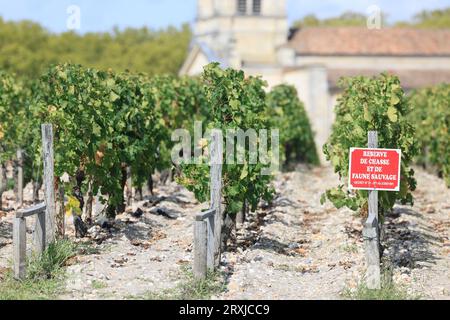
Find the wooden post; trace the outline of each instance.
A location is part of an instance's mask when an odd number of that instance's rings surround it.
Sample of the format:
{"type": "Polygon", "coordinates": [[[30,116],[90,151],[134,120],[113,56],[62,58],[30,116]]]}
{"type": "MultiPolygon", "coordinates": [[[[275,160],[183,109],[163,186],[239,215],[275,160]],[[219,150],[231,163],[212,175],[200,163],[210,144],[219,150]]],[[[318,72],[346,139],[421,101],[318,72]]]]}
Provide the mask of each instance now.
{"type": "MultiPolygon", "coordinates": [[[[376,218],[378,221],[378,191],[369,191],[369,213],[372,213],[376,218]]],[[[368,136],[368,148],[372,148],[374,149],[378,148],[378,135],[377,131],[369,131],[368,136]]]]}
{"type": "Polygon", "coordinates": [[[0,163],[0,210],[2,210],[3,206],[2,197],[3,193],[6,189],[7,182],[5,176],[6,168],[5,168],[3,163],[0,163]]]}
{"type": "MultiPolygon", "coordinates": [[[[363,234],[365,245],[367,268],[366,279],[367,287],[370,289],[381,289],[380,253],[379,248],[379,231],[378,227],[379,223],[378,210],[378,191],[369,191],[368,205],[369,209],[368,218],[364,227],[363,234]]],[[[368,148],[378,148],[378,134],[375,130],[368,133],[368,148]]]]}
{"type": "Polygon", "coordinates": [[[58,209],[56,218],[57,234],[58,239],[64,239],[65,235],[65,200],[64,202],[65,195],[64,184],[60,183],[58,187],[58,209]]]}
{"type": "Polygon", "coordinates": [[[214,271],[215,267],[215,263],[214,265],[215,259],[214,255],[215,249],[214,227],[215,225],[215,215],[208,217],[206,221],[207,239],[207,249],[206,247],[207,253],[206,258],[207,266],[207,270],[210,271],[214,271]]]}
{"type": "Polygon", "coordinates": [[[194,275],[197,280],[205,279],[208,271],[214,271],[214,257],[215,249],[214,226],[216,214],[215,209],[210,209],[195,216],[194,233],[194,252],[193,263],[194,275]]]}
{"type": "Polygon", "coordinates": [[[13,245],[14,273],[14,277],[19,280],[25,278],[26,266],[26,222],[25,218],[17,218],[15,217],[13,221],[13,245]]]}
{"type": "Polygon", "coordinates": [[[128,207],[131,207],[133,202],[132,199],[132,181],[131,168],[129,165],[126,170],[127,174],[127,180],[126,184],[127,188],[126,196],[127,196],[126,202],[128,207]]]}
{"type": "Polygon", "coordinates": [[[43,160],[44,168],[44,190],[45,194],[46,214],[45,220],[46,240],[46,244],[52,243],[55,239],[55,201],[54,178],[54,166],[53,143],[53,128],[51,124],[44,124],[41,126],[42,134],[43,160]]]}
{"type": "Polygon", "coordinates": [[[18,149],[16,154],[17,160],[17,195],[16,202],[19,208],[23,206],[23,153],[21,149],[18,149]]]}
{"type": "Polygon", "coordinates": [[[220,250],[221,244],[222,218],[222,204],[221,206],[222,198],[221,192],[222,186],[222,176],[223,154],[223,136],[221,130],[212,130],[211,137],[210,157],[211,161],[210,175],[211,180],[210,184],[211,198],[210,202],[211,208],[215,210],[214,225],[214,266],[219,267],[221,258],[221,254],[220,250]]]}
{"type": "Polygon", "coordinates": [[[104,211],[105,207],[101,202],[100,200],[101,198],[101,194],[99,191],[96,196],[94,198],[94,204],[92,218],[92,222],[94,222],[98,216],[100,214],[104,211]]]}
{"type": "Polygon", "coordinates": [[[194,224],[194,261],[193,270],[195,279],[202,280],[206,278],[207,272],[207,222],[205,221],[198,221],[196,220],[194,224]]]}
{"type": "Polygon", "coordinates": [[[93,192],[93,183],[91,179],[88,184],[88,188],[87,195],[88,197],[85,208],[85,218],[88,225],[92,224],[92,214],[94,197],[93,192]]]}
{"type": "Polygon", "coordinates": [[[44,210],[36,215],[36,222],[34,234],[34,251],[38,254],[40,254],[44,252],[46,247],[46,211],[44,210]]]}

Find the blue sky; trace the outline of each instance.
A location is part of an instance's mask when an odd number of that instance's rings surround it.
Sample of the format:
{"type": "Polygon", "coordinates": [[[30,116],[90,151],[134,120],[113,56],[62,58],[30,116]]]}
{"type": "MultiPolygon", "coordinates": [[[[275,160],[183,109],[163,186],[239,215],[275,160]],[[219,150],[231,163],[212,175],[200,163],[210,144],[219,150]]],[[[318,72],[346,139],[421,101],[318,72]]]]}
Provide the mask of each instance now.
{"type": "MultiPolygon", "coordinates": [[[[0,16],[7,20],[18,20],[27,19],[39,22],[51,31],[56,32],[66,31],[67,9],[71,5],[78,5],[81,9],[81,32],[100,31],[110,31],[115,25],[120,28],[129,27],[138,27],[147,26],[153,28],[160,28],[171,24],[178,26],[184,22],[192,22],[195,17],[196,5],[196,0],[0,0],[0,16]]],[[[408,20],[417,12],[423,9],[432,9],[450,7],[450,0],[319,0],[288,0],[289,19],[292,21],[305,15],[312,13],[322,18],[334,16],[348,10],[364,13],[370,5],[378,5],[383,12],[387,13],[389,21],[408,20]]]]}

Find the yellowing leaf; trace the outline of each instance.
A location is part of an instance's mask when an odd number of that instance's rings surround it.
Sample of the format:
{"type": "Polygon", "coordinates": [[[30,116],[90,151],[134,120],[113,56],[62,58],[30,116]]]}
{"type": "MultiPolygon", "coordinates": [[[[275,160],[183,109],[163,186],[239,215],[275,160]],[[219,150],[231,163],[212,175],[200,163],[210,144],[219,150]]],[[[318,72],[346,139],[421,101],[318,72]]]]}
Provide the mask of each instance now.
{"type": "Polygon", "coordinates": [[[114,86],[115,84],[115,80],[113,79],[109,79],[106,81],[107,87],[108,87],[110,88],[114,86]]]}
{"type": "Polygon", "coordinates": [[[389,107],[387,113],[387,115],[390,121],[394,123],[396,123],[398,120],[398,116],[396,108],[392,107],[389,107]]]}
{"type": "Polygon", "coordinates": [[[240,180],[244,180],[248,175],[248,167],[249,166],[245,165],[241,174],[240,179],[240,180]]]}
{"type": "Polygon", "coordinates": [[[110,101],[113,102],[114,102],[120,98],[116,93],[112,91],[110,94],[110,101]]]}
{"type": "Polygon", "coordinates": [[[59,71],[58,74],[58,76],[64,80],[67,80],[67,74],[63,71],[59,71]]]}
{"type": "Polygon", "coordinates": [[[49,106],[48,107],[48,111],[49,113],[53,113],[57,111],[57,108],[55,106],[51,105],[49,106]]]}
{"type": "Polygon", "coordinates": [[[395,106],[400,103],[401,100],[400,99],[398,95],[394,93],[393,94],[391,98],[391,105],[394,106],[395,106]]]}
{"type": "Polygon", "coordinates": [[[198,146],[202,148],[203,149],[208,146],[208,140],[206,139],[201,139],[199,142],[198,146]]]}
{"type": "Polygon", "coordinates": [[[67,215],[71,215],[74,213],[79,216],[81,216],[82,213],[80,208],[80,204],[79,200],[72,196],[68,196],[68,202],[65,207],[66,216],[67,215]]]}
{"type": "Polygon", "coordinates": [[[392,85],[391,90],[392,93],[396,95],[401,95],[402,91],[402,90],[401,86],[396,84],[397,85],[392,85]]]}
{"type": "Polygon", "coordinates": [[[96,164],[100,166],[102,164],[104,156],[104,153],[100,151],[97,151],[95,155],[95,160],[96,164]]]}
{"type": "Polygon", "coordinates": [[[231,108],[234,109],[238,109],[240,104],[241,103],[237,100],[231,100],[230,103],[231,108]]]}

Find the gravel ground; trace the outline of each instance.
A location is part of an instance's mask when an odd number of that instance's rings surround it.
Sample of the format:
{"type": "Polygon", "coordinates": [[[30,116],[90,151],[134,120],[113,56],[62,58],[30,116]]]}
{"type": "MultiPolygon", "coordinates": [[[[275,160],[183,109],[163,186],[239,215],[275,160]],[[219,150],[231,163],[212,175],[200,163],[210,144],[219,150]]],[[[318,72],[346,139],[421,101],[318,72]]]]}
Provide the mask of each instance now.
{"type": "MultiPolygon", "coordinates": [[[[226,276],[226,291],[214,299],[341,299],[343,289],[355,289],[364,271],[364,252],[361,236],[362,220],[347,209],[336,210],[331,204],[320,205],[320,197],[325,189],[337,185],[337,177],[329,167],[310,169],[300,166],[295,172],[280,174],[275,182],[278,193],[274,206],[250,215],[248,221],[240,228],[235,236],[235,245],[224,255],[221,268],[226,276]]],[[[166,289],[173,288],[182,280],[182,266],[191,265],[192,258],[193,216],[206,207],[195,200],[192,194],[174,184],[158,188],[156,197],[149,197],[144,201],[136,203],[126,214],[118,217],[117,222],[108,233],[95,227],[90,230],[91,254],[77,257],[70,263],[65,291],[60,294],[60,299],[119,299],[136,298],[150,292],[159,293],[166,289]],[[140,207],[144,213],[138,218],[130,215],[140,207]]],[[[405,286],[413,294],[419,293],[424,299],[450,299],[450,190],[445,187],[443,181],[417,169],[418,189],[415,193],[416,201],[414,208],[398,206],[386,220],[385,235],[385,255],[392,264],[395,283],[405,286]]],[[[2,213],[0,220],[0,273],[10,266],[11,248],[11,213],[2,213]]],[[[5,203],[13,203],[14,196],[9,191],[3,195],[5,203]]],[[[74,232],[69,220],[69,234],[74,232]]]]}

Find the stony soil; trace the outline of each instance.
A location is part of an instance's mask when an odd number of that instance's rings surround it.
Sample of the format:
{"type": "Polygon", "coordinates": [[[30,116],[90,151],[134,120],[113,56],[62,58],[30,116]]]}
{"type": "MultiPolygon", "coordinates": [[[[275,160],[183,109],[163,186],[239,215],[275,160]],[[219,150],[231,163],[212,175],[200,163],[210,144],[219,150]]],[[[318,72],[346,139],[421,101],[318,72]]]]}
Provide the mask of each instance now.
{"type": "MultiPolygon", "coordinates": [[[[219,299],[341,299],[343,289],[355,289],[364,271],[364,252],[361,236],[362,220],[347,209],[335,210],[331,204],[320,205],[320,196],[326,188],[336,185],[337,179],[330,168],[309,169],[301,166],[294,172],[279,175],[275,183],[278,193],[274,206],[251,215],[245,225],[240,228],[236,235],[236,244],[224,254],[221,268],[226,278],[226,291],[214,298],[219,299]]],[[[191,264],[192,257],[193,216],[206,207],[195,200],[192,194],[174,184],[158,188],[156,196],[137,203],[118,219],[113,228],[108,231],[93,227],[90,231],[90,238],[83,240],[89,252],[70,261],[65,291],[60,294],[60,299],[123,299],[138,298],[151,292],[158,293],[175,286],[183,279],[182,267],[191,264]],[[143,215],[137,218],[130,215],[139,208],[143,210],[143,215]]],[[[414,207],[397,206],[385,222],[385,257],[391,266],[395,283],[406,287],[413,294],[419,293],[424,299],[450,299],[450,191],[440,179],[418,170],[418,189],[415,193],[416,203],[414,207]]],[[[0,272],[10,267],[11,247],[11,213],[1,213],[0,228],[0,272]]],[[[4,203],[12,205],[14,201],[13,193],[7,192],[4,196],[4,203]]],[[[69,220],[69,234],[73,233],[69,220]]]]}

